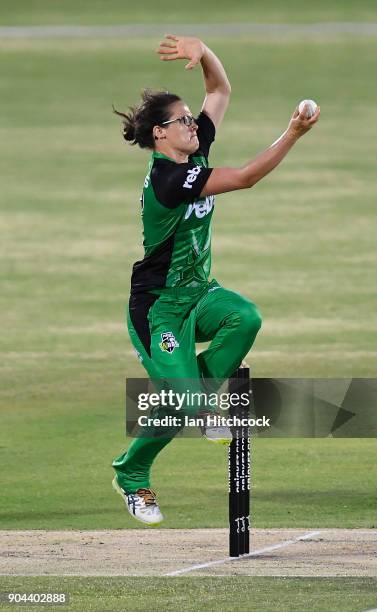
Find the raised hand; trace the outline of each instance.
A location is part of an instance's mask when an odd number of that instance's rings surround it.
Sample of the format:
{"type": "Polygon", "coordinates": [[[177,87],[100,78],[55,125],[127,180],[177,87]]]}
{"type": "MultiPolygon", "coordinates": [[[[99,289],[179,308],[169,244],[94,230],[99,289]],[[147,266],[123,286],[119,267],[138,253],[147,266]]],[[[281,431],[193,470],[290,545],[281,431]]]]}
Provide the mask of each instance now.
{"type": "Polygon", "coordinates": [[[159,54],[162,61],[168,61],[180,59],[186,59],[190,60],[188,64],[186,64],[185,69],[189,70],[194,68],[200,61],[205,51],[205,45],[200,39],[192,37],[183,37],[167,34],[163,40],[159,43],[159,47],[155,51],[159,54]]]}

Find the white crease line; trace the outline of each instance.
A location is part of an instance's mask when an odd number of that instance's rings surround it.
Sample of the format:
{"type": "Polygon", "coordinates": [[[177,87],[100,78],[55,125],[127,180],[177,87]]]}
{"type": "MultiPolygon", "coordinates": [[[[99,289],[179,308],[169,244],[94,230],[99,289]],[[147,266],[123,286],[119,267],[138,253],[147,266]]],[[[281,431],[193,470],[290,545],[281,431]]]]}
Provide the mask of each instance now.
{"type": "Polygon", "coordinates": [[[218,560],[212,561],[202,564],[195,565],[185,568],[164,574],[164,576],[175,576],[211,566],[220,565],[232,561],[254,557],[275,550],[280,549],[300,541],[309,539],[320,534],[322,531],[313,531],[315,532],[310,532],[302,536],[260,549],[238,557],[228,557],[218,560]]]}

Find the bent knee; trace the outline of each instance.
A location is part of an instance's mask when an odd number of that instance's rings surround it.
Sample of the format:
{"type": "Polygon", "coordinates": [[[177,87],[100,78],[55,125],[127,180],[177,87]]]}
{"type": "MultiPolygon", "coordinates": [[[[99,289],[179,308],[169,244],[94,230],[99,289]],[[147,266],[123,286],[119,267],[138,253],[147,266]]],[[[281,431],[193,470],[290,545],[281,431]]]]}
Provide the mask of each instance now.
{"type": "Polygon", "coordinates": [[[234,328],[237,328],[237,331],[248,335],[250,334],[255,336],[261,327],[262,323],[262,317],[256,305],[250,301],[244,298],[235,311],[228,316],[226,320],[226,324],[234,328]]]}
{"type": "Polygon", "coordinates": [[[260,329],[262,325],[262,317],[257,307],[254,303],[245,300],[242,305],[239,311],[240,322],[240,326],[241,330],[245,333],[251,333],[256,335],[260,329]]]}

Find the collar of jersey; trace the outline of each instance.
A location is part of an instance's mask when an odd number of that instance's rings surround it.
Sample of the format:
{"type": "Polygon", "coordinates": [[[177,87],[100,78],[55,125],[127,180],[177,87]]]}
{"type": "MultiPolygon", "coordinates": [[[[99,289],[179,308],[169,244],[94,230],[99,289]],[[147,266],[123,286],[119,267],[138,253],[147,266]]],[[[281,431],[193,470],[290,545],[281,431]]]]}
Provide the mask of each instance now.
{"type": "Polygon", "coordinates": [[[167,156],[162,153],[155,151],[153,151],[152,156],[152,161],[154,157],[155,158],[159,158],[168,160],[174,162],[172,163],[177,163],[175,160],[167,156]]]}

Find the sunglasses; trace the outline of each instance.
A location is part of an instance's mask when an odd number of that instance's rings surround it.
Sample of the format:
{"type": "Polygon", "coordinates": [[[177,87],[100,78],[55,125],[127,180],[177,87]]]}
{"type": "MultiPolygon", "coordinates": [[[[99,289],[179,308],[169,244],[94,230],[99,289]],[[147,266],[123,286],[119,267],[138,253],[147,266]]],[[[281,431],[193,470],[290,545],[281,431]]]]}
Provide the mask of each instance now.
{"type": "Polygon", "coordinates": [[[184,115],[184,116],[171,120],[166,121],[161,124],[164,125],[172,123],[177,122],[184,124],[186,126],[192,126],[194,123],[196,126],[196,121],[194,117],[191,115],[184,115]]]}

